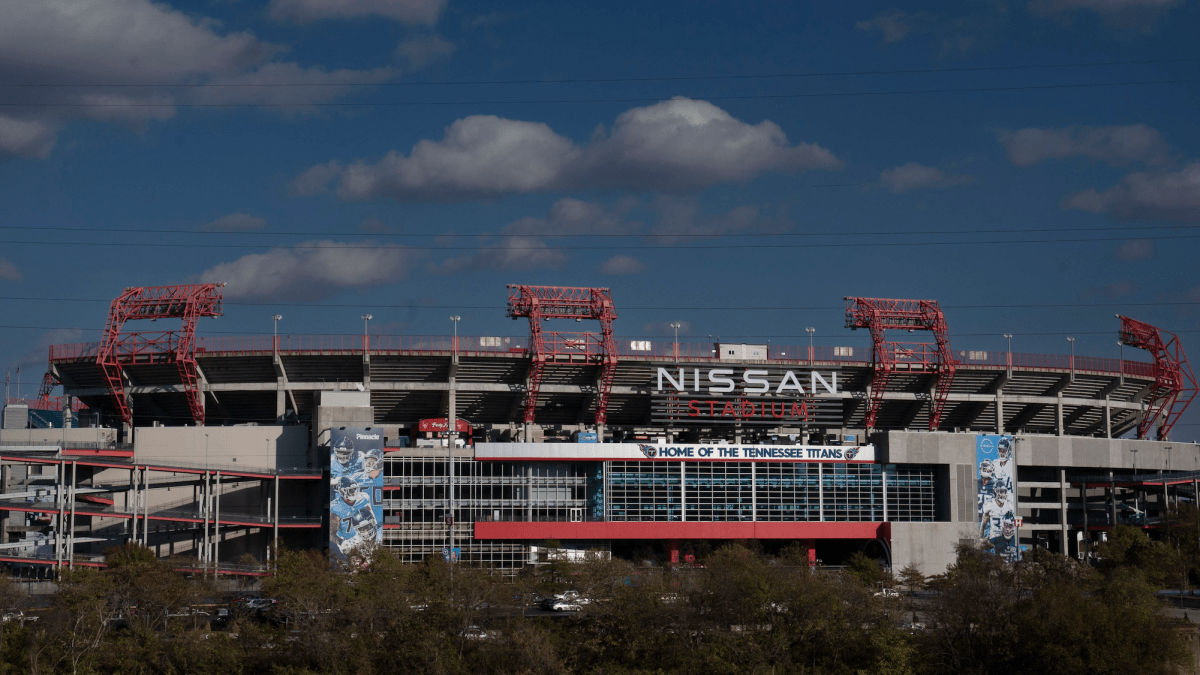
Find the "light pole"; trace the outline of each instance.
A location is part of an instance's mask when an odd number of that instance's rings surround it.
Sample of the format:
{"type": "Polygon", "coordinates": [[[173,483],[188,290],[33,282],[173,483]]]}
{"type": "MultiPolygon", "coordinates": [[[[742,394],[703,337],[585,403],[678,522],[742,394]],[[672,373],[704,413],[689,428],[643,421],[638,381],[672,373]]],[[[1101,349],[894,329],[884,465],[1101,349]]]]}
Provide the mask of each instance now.
{"type": "Polygon", "coordinates": [[[1007,341],[1007,367],[1011,377],[1012,361],[1011,340],[1013,336],[1011,333],[1006,333],[1002,335],[1007,341]]]}
{"type": "Polygon", "coordinates": [[[363,345],[364,353],[366,352],[369,346],[368,331],[368,323],[374,317],[370,314],[365,314],[361,316],[364,322],[363,345]]]}
{"type": "Polygon", "coordinates": [[[448,318],[453,322],[454,332],[454,338],[452,348],[453,353],[457,355],[458,348],[457,337],[457,324],[461,319],[461,317],[457,315],[453,315],[448,318]]]}
{"type": "Polygon", "coordinates": [[[814,360],[813,335],[815,332],[815,327],[806,327],[805,330],[809,334],[810,340],[810,344],[808,354],[808,360],[811,367],[814,360]]]}
{"type": "Polygon", "coordinates": [[[208,467],[209,449],[209,434],[205,432],[205,469],[209,468],[208,467]]]}
{"type": "Polygon", "coordinates": [[[674,354],[675,362],[679,361],[678,331],[681,326],[680,322],[676,321],[669,324],[674,330],[674,354]]]}
{"type": "Polygon", "coordinates": [[[283,318],[281,315],[275,314],[271,317],[273,321],[273,351],[278,354],[278,339],[277,330],[278,322],[283,318]]]}
{"type": "Polygon", "coordinates": [[[1118,340],[1117,343],[1120,349],[1120,365],[1119,382],[1124,385],[1124,365],[1123,352],[1124,344],[1122,340],[1118,340]]]}
{"type": "Polygon", "coordinates": [[[1066,337],[1067,341],[1069,342],[1071,347],[1070,368],[1070,380],[1074,382],[1075,376],[1074,351],[1075,337],[1066,337]]]}

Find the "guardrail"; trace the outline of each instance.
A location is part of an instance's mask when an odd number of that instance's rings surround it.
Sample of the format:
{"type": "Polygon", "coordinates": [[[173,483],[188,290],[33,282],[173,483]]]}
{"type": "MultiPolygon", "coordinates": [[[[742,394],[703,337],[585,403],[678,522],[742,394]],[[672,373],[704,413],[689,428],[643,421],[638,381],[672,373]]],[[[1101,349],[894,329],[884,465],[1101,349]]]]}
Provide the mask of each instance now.
{"type": "MultiPolygon", "coordinates": [[[[527,355],[529,348],[529,337],[475,336],[408,336],[345,334],[321,335],[287,335],[274,336],[222,336],[196,338],[196,354],[271,354],[277,350],[284,354],[361,354],[365,349],[375,353],[389,352],[440,355],[456,352],[460,354],[481,353],[527,355]]],[[[1101,357],[955,349],[955,355],[961,364],[1033,370],[1069,370],[1116,373],[1145,378],[1153,377],[1153,363],[1101,357]]],[[[720,361],[717,343],[662,340],[617,340],[618,356],[634,359],[705,361],[720,361]]],[[[767,361],[806,362],[829,364],[865,364],[871,361],[870,347],[844,346],[767,345],[767,361]]],[[[98,352],[100,342],[51,345],[50,361],[95,357],[98,352]]]]}

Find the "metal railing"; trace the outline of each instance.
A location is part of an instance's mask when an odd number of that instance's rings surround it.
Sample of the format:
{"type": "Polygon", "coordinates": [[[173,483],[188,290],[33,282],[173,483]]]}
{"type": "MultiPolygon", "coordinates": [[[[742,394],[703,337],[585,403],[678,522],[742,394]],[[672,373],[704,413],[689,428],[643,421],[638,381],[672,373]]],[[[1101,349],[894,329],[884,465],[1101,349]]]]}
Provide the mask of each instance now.
{"type": "MultiPolygon", "coordinates": [[[[360,354],[366,349],[374,353],[397,353],[443,355],[455,352],[467,355],[477,353],[527,355],[529,347],[528,337],[476,336],[409,336],[346,334],[320,335],[287,335],[276,336],[222,336],[196,338],[196,354],[270,354],[276,351],[291,354],[360,354]]],[[[1153,376],[1153,363],[1101,357],[995,351],[976,351],[956,349],[954,354],[962,364],[1030,370],[1070,370],[1115,373],[1147,378],[1153,376]]],[[[716,343],[663,340],[620,340],[616,341],[618,355],[628,359],[706,361],[720,361],[716,343]]],[[[865,364],[871,361],[870,346],[768,345],[766,361],[777,361],[807,363],[865,364]]],[[[96,357],[100,342],[52,345],[49,352],[51,361],[96,357]]]]}

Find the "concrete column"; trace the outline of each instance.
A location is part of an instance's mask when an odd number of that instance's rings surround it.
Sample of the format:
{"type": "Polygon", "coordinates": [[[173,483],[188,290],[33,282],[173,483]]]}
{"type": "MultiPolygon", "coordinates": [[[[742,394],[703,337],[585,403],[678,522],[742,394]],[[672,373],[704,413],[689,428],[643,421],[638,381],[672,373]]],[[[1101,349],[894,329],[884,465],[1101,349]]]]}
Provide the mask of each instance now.
{"type": "Polygon", "coordinates": [[[1063,397],[1061,392],[1057,393],[1056,414],[1056,425],[1057,435],[1061,437],[1064,433],[1063,397]]]}
{"type": "Polygon", "coordinates": [[[820,521],[824,522],[825,519],[824,508],[823,477],[823,463],[817,463],[816,466],[818,470],[818,489],[819,505],[820,521]]]}
{"type": "Polygon", "coordinates": [[[1003,398],[1003,388],[999,388],[996,393],[995,398],[995,411],[996,417],[995,426],[997,434],[1004,434],[1004,421],[1003,398]]]}
{"type": "Polygon", "coordinates": [[[681,512],[680,521],[686,521],[686,468],[687,462],[683,461],[680,461],[680,506],[681,512]]]}
{"type": "Polygon", "coordinates": [[[284,388],[284,377],[277,377],[277,384],[276,407],[276,413],[277,421],[282,422],[286,414],[286,403],[287,399],[286,392],[284,388]]]}
{"type": "Polygon", "coordinates": [[[58,509],[58,513],[56,521],[55,538],[56,561],[58,569],[61,569],[61,565],[64,548],[64,542],[65,498],[65,462],[60,460],[56,467],[57,473],[57,491],[56,498],[58,509]]]}
{"type": "Polygon", "coordinates": [[[1088,506],[1088,488],[1086,483],[1080,486],[1080,496],[1083,509],[1083,544],[1084,548],[1080,553],[1081,557],[1086,561],[1088,551],[1090,548],[1090,535],[1087,504],[1088,506]]]}
{"type": "MultiPolygon", "coordinates": [[[[751,462],[751,477],[752,521],[757,521],[757,494],[756,471],[757,462],[751,462]]],[[[681,465],[685,463],[682,461],[681,465]]]]}
{"type": "Polygon", "coordinates": [[[1061,524],[1061,537],[1062,545],[1060,553],[1063,555],[1069,555],[1069,543],[1068,539],[1069,529],[1068,521],[1067,492],[1068,487],[1065,475],[1065,469],[1060,469],[1060,494],[1061,524]]]}
{"type": "Polygon", "coordinates": [[[1104,418],[1106,434],[1106,438],[1112,439],[1111,405],[1111,401],[1110,396],[1105,395],[1105,401],[1104,418]]]}
{"type": "MultiPolygon", "coordinates": [[[[221,490],[220,485],[220,473],[218,470],[216,473],[215,507],[214,528],[214,554],[213,552],[214,565],[219,564],[219,553],[220,533],[219,526],[221,490]]],[[[214,571],[214,579],[216,574],[214,571]]]]}
{"type": "MultiPolygon", "coordinates": [[[[532,511],[533,467],[532,462],[526,462],[526,475],[525,496],[526,500],[525,513],[525,522],[531,522],[533,518],[532,511]]],[[[609,497],[606,493],[606,499],[609,497]]]]}
{"type": "MultiPolygon", "coordinates": [[[[8,543],[9,536],[8,531],[10,515],[10,511],[0,511],[0,543],[8,543]]],[[[11,470],[10,465],[2,464],[0,467],[0,492],[8,493],[11,470]]]]}
{"type": "MultiPolygon", "coordinates": [[[[887,503],[887,476],[886,471],[881,472],[882,486],[882,505],[883,521],[887,522],[888,518],[887,503]]],[[[1015,500],[1015,495],[1013,497],[1015,500]]]]}
{"type": "Polygon", "coordinates": [[[279,520],[279,502],[280,480],[277,474],[273,482],[274,491],[273,514],[273,543],[275,551],[273,555],[278,556],[279,520]]]}
{"type": "Polygon", "coordinates": [[[71,421],[73,412],[72,407],[72,401],[73,397],[64,394],[62,398],[62,414],[63,428],[66,429],[71,427],[71,421]]]}
{"type": "Polygon", "coordinates": [[[68,566],[73,568],[74,538],[76,505],[77,463],[73,461],[71,467],[70,504],[69,528],[66,536],[68,544],[67,553],[68,566]]]}
{"type": "Polygon", "coordinates": [[[1110,519],[1110,524],[1114,526],[1117,524],[1117,507],[1116,500],[1117,496],[1115,483],[1114,472],[1109,470],[1110,489],[1109,492],[1110,519]]]}

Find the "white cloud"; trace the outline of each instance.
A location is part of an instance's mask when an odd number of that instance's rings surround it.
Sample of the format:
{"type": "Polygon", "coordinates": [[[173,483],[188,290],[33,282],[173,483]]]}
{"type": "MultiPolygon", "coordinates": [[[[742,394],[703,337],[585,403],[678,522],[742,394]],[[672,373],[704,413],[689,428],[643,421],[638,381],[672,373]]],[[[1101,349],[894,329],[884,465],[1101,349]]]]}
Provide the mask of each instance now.
{"type": "Polygon", "coordinates": [[[56,131],[52,125],[36,120],[20,120],[0,115],[0,156],[7,154],[30,157],[43,158],[47,157],[54,145],[56,137],[56,131]]]}
{"type": "Polygon", "coordinates": [[[404,278],[419,255],[417,251],[405,247],[377,245],[369,241],[347,243],[324,240],[304,242],[292,248],[274,248],[265,253],[247,255],[230,262],[221,263],[201,273],[197,278],[203,282],[227,282],[224,292],[225,298],[304,299],[328,297],[346,288],[363,288],[393,283],[404,278]]]}
{"type": "Polygon", "coordinates": [[[699,206],[695,199],[663,196],[657,199],[653,205],[660,215],[660,220],[650,231],[661,244],[679,241],[690,241],[699,236],[719,236],[736,233],[747,229],[759,221],[759,210],[750,206],[737,207],[723,214],[704,217],[699,215],[699,206]]]}
{"type": "Polygon", "coordinates": [[[16,282],[22,281],[23,276],[18,268],[13,264],[9,262],[4,258],[0,256],[0,279],[16,282]]]}
{"type": "MultiPolygon", "coordinates": [[[[364,199],[374,197],[389,197],[402,201],[433,201],[476,198],[545,190],[555,185],[569,165],[578,160],[581,153],[569,140],[556,134],[544,123],[515,121],[488,115],[477,115],[458,120],[451,124],[440,141],[420,140],[407,156],[392,151],[376,164],[356,163],[344,168],[337,193],[344,199],[364,199]]],[[[312,174],[311,168],[302,179],[312,174]]]]}
{"type": "Polygon", "coordinates": [[[437,264],[430,264],[428,268],[431,273],[442,274],[483,270],[508,271],[525,271],[537,269],[562,269],[567,261],[567,255],[563,251],[552,248],[543,241],[535,237],[508,237],[498,243],[486,246],[476,254],[461,256],[449,259],[437,264]]]}
{"type": "Polygon", "coordinates": [[[1160,164],[1168,160],[1168,145],[1158,131],[1144,124],[1136,124],[1125,126],[1044,128],[1027,128],[1014,131],[1001,131],[998,138],[1015,166],[1031,166],[1047,160],[1081,157],[1116,165],[1138,162],[1149,164],[1160,164]]]}
{"type": "Polygon", "coordinates": [[[878,32],[884,43],[894,43],[903,41],[921,24],[927,24],[927,17],[912,14],[903,10],[893,9],[879,12],[876,16],[869,20],[858,21],[855,25],[857,29],[869,32],[878,32]]]}
{"type": "Polygon", "coordinates": [[[212,231],[234,232],[243,231],[252,231],[259,230],[265,227],[267,223],[265,219],[253,216],[243,213],[235,213],[217,219],[202,226],[201,230],[212,231]]]}
{"type": "Polygon", "coordinates": [[[1113,217],[1126,220],[1141,219],[1182,222],[1200,222],[1200,162],[1192,162],[1178,171],[1168,172],[1135,172],[1128,175],[1118,184],[1102,192],[1093,189],[1069,195],[1062,201],[1062,207],[1098,213],[1107,213],[1113,217]]]}
{"type": "Polygon", "coordinates": [[[698,190],[718,183],[749,180],[765,172],[841,168],[843,162],[826,149],[811,143],[790,144],[782,130],[770,120],[754,125],[743,123],[709,102],[677,98],[650,106],[632,109],[617,117],[610,134],[598,133],[588,145],[580,147],[542,123],[513,120],[487,115],[470,116],[451,123],[441,140],[420,140],[406,156],[393,150],[374,165],[359,161],[344,168],[334,162],[316,166],[298,177],[293,190],[304,195],[319,191],[340,174],[337,192],[344,200],[388,197],[402,201],[436,201],[479,198],[568,188],[682,192],[698,190]]]}
{"type": "Polygon", "coordinates": [[[1118,259],[1128,261],[1136,261],[1150,259],[1154,254],[1154,246],[1152,240],[1141,239],[1127,240],[1116,250],[1115,255],[1118,259]]]}
{"type": "MultiPolygon", "coordinates": [[[[48,365],[49,346],[57,344],[81,342],[84,332],[79,328],[62,328],[48,331],[40,335],[27,351],[12,361],[10,367],[17,368],[35,368],[32,373],[42,373],[48,365]]],[[[31,394],[36,392],[40,382],[40,375],[37,379],[31,378],[25,379],[22,388],[22,393],[31,394]],[[32,386],[26,389],[32,379],[32,386]]]]}
{"type": "Polygon", "coordinates": [[[542,236],[549,237],[567,235],[590,234],[615,235],[631,234],[640,228],[640,223],[625,220],[624,216],[637,204],[638,200],[631,198],[622,199],[610,210],[598,203],[588,202],[572,198],[563,198],[554,203],[545,218],[527,217],[509,224],[503,229],[504,233],[542,236]]]}
{"type": "Polygon", "coordinates": [[[1090,11],[1101,17],[1109,27],[1121,30],[1149,30],[1157,19],[1171,9],[1184,4],[1184,0],[1032,0],[1028,5],[1029,10],[1033,15],[1067,17],[1078,11],[1090,11]]]}
{"type": "Polygon", "coordinates": [[[353,81],[375,81],[395,76],[393,69],[330,72],[275,60],[285,48],[262,41],[247,31],[222,31],[218,21],[190,15],[152,0],[45,0],[6,3],[0,25],[0,81],[19,83],[84,83],[98,86],[42,89],[12,89],[8,101],[30,105],[11,109],[0,120],[0,153],[42,158],[49,153],[58,130],[66,123],[83,118],[135,126],[173,118],[178,103],[320,102],[346,95],[347,87],[225,87],[164,90],[128,86],[150,84],[268,84],[277,83],[334,84],[353,81]]]}
{"type": "Polygon", "coordinates": [[[634,274],[639,273],[645,270],[645,264],[636,258],[624,255],[616,255],[606,260],[600,267],[600,271],[605,274],[621,275],[626,274],[634,274]]]}
{"type": "Polygon", "coordinates": [[[895,195],[918,189],[942,188],[970,183],[974,179],[970,176],[959,174],[948,174],[937,168],[927,166],[914,162],[909,163],[881,171],[880,183],[895,195]]]}
{"type": "Polygon", "coordinates": [[[446,5],[448,0],[271,0],[268,10],[272,18],[303,23],[324,19],[345,19],[377,16],[395,20],[403,23],[432,25],[436,23],[446,5]]]}
{"type": "Polygon", "coordinates": [[[431,63],[447,58],[454,53],[456,46],[439,35],[433,34],[414,38],[401,42],[396,49],[396,55],[407,62],[414,69],[420,69],[431,63]]]}

